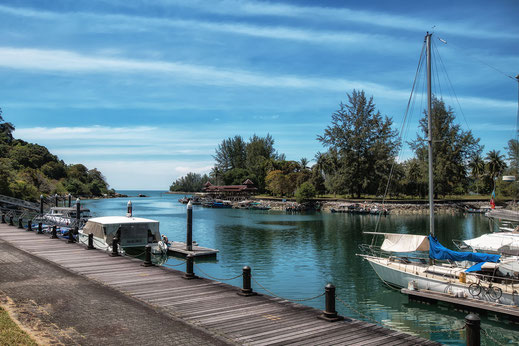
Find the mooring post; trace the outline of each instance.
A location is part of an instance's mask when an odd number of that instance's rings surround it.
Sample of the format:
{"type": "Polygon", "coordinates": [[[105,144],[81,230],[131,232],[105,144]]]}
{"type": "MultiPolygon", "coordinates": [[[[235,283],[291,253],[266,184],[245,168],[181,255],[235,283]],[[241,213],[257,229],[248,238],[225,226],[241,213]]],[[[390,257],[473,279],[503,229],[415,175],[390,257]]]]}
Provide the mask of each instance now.
{"type": "Polygon", "coordinates": [[[154,266],[154,265],[151,260],[151,245],[147,244],[145,247],[145,260],[141,265],[145,267],[147,267],[154,266]]]}
{"type": "Polygon", "coordinates": [[[70,228],[68,232],[68,239],[67,243],[72,244],[70,243],[75,243],[74,234],[74,229],[70,228]]]}
{"type": "Polygon", "coordinates": [[[58,200],[58,196],[56,193],[54,197],[55,197],[55,207],[58,207],[59,199],[58,200]]]}
{"type": "Polygon", "coordinates": [[[10,215],[9,220],[9,224],[10,226],[14,226],[13,217],[13,215],[10,215]]]}
{"type": "Polygon", "coordinates": [[[71,207],[71,201],[72,197],[71,194],[68,194],[68,207],[71,207]]]}
{"type": "Polygon", "coordinates": [[[28,231],[33,231],[32,226],[32,219],[28,220],[27,232],[28,231]]]}
{"type": "Polygon", "coordinates": [[[43,217],[43,212],[44,206],[43,195],[40,195],[40,217],[43,217]]]}
{"type": "Polygon", "coordinates": [[[466,346],[480,346],[481,342],[480,341],[480,329],[481,331],[480,322],[480,317],[475,314],[471,313],[465,317],[466,329],[466,346]]]}
{"type": "Polygon", "coordinates": [[[1,223],[5,224],[6,223],[5,214],[2,213],[1,219],[1,223]]]}
{"type": "Polygon", "coordinates": [[[23,225],[23,218],[21,217],[19,217],[18,222],[18,227],[19,229],[23,229],[24,228],[23,225]]]}
{"type": "Polygon", "coordinates": [[[44,234],[43,229],[43,225],[41,221],[40,223],[39,221],[38,226],[37,234],[44,234]]]}
{"type": "Polygon", "coordinates": [[[111,258],[112,257],[120,256],[120,255],[118,251],[118,245],[119,239],[115,236],[112,241],[112,252],[110,254],[111,258]]]}
{"type": "Polygon", "coordinates": [[[244,266],[242,270],[243,284],[241,291],[237,293],[238,295],[245,296],[250,296],[257,295],[257,293],[252,290],[251,281],[251,268],[248,266],[244,266]]]}
{"type": "Polygon", "coordinates": [[[188,254],[186,257],[186,272],[183,278],[188,280],[197,278],[194,273],[193,270],[193,260],[194,258],[192,254],[188,254]]]}
{"type": "Polygon", "coordinates": [[[80,200],[78,197],[76,200],[76,225],[74,229],[74,233],[77,234],[79,230],[81,218],[81,205],[80,200]]]}
{"type": "Polygon", "coordinates": [[[51,239],[58,239],[57,232],[57,226],[55,225],[52,226],[51,235],[51,239]]]}
{"type": "Polygon", "coordinates": [[[329,283],[325,287],[325,309],[322,314],[318,318],[331,322],[339,321],[344,319],[343,317],[338,315],[335,309],[335,286],[329,283]]]}
{"type": "Polygon", "coordinates": [[[93,244],[93,233],[89,233],[88,236],[88,245],[86,249],[89,250],[95,249],[95,248],[93,244]]]}
{"type": "Polygon", "coordinates": [[[190,200],[187,205],[187,231],[186,250],[188,251],[192,251],[192,213],[193,213],[191,200],[190,200]]]}

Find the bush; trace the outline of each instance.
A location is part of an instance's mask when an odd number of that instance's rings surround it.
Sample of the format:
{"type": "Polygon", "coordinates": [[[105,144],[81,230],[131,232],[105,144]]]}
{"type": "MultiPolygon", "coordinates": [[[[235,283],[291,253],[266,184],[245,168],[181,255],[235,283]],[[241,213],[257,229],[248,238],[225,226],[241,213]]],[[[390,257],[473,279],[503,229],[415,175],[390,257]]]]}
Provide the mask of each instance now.
{"type": "Polygon", "coordinates": [[[295,195],[297,203],[303,203],[315,197],[316,195],[316,190],[314,186],[309,182],[304,182],[296,191],[295,195]]]}

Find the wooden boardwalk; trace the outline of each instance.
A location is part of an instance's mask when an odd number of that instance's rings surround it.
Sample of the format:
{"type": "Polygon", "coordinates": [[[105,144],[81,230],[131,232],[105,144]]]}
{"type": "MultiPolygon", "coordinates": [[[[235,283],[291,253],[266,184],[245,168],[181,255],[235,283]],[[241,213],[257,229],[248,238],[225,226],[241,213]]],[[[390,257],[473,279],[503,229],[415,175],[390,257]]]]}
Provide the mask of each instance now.
{"type": "Polygon", "coordinates": [[[256,345],[428,345],[437,345],[438,343],[400,332],[387,329],[377,325],[354,319],[330,323],[317,318],[322,312],[316,309],[265,295],[245,297],[237,295],[239,288],[208,279],[184,280],[182,272],[163,267],[142,267],[142,261],[128,257],[110,257],[106,252],[99,250],[86,251],[83,247],[77,244],[68,244],[62,240],[50,239],[48,235],[40,235],[0,223],[0,240],[6,241],[20,249],[58,265],[68,270],[120,291],[136,299],[159,308],[170,314],[237,344],[256,345]]]}

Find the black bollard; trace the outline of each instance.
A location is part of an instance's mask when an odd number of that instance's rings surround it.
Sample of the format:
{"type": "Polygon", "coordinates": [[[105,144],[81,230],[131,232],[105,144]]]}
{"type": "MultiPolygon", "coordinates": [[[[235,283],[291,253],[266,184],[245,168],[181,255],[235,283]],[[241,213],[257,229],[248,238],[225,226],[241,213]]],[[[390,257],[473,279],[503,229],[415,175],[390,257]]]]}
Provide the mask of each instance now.
{"type": "Polygon", "coordinates": [[[154,266],[154,265],[151,260],[151,244],[150,246],[149,244],[145,246],[145,260],[141,265],[145,267],[147,267],[154,266]]]}
{"type": "Polygon", "coordinates": [[[190,200],[187,205],[187,231],[186,250],[188,251],[192,251],[192,213],[193,213],[191,200],[190,200]]]}
{"type": "Polygon", "coordinates": [[[114,237],[112,241],[112,251],[110,255],[112,257],[120,256],[119,252],[118,251],[118,243],[119,239],[116,237],[114,237]]]}
{"type": "Polygon", "coordinates": [[[58,207],[59,201],[58,196],[56,193],[54,197],[55,197],[55,207],[58,207]]]}
{"type": "Polygon", "coordinates": [[[186,272],[183,278],[187,280],[195,279],[198,277],[194,275],[193,268],[193,255],[189,254],[186,257],[186,272]]]}
{"type": "Polygon", "coordinates": [[[86,249],[89,250],[95,249],[95,248],[93,244],[93,233],[89,233],[88,236],[88,245],[86,249]]]}
{"type": "Polygon", "coordinates": [[[37,234],[44,234],[43,230],[43,226],[41,222],[40,223],[39,221],[38,226],[37,234]]]}
{"type": "Polygon", "coordinates": [[[12,214],[9,218],[9,224],[10,226],[14,226],[13,218],[12,214]]]}
{"type": "Polygon", "coordinates": [[[74,234],[74,230],[72,227],[70,230],[69,228],[68,235],[68,239],[67,243],[72,244],[70,243],[75,243],[74,234]]]}
{"type": "Polygon", "coordinates": [[[21,216],[18,220],[18,227],[19,229],[23,229],[24,228],[23,225],[23,220],[21,216]]]}
{"type": "Polygon", "coordinates": [[[70,193],[68,196],[68,206],[70,209],[71,205],[71,201],[72,197],[70,193]]]}
{"type": "Polygon", "coordinates": [[[471,313],[465,317],[466,327],[466,346],[480,346],[480,329],[481,331],[480,323],[480,319],[478,315],[471,313]]]}
{"type": "Polygon", "coordinates": [[[344,319],[344,317],[338,315],[335,309],[335,286],[329,283],[325,287],[325,309],[322,314],[318,318],[331,322],[339,321],[344,319]]]}
{"type": "Polygon", "coordinates": [[[6,223],[5,214],[2,214],[1,219],[1,223],[5,224],[6,223]]]}
{"type": "Polygon", "coordinates": [[[58,239],[57,232],[57,227],[55,224],[53,227],[52,225],[51,235],[51,239],[58,239]]]}
{"type": "Polygon", "coordinates": [[[251,281],[251,268],[248,266],[244,266],[242,270],[243,270],[243,275],[242,273],[243,279],[243,287],[240,292],[237,293],[238,295],[243,296],[253,296],[258,294],[252,290],[251,281]]]}
{"type": "Polygon", "coordinates": [[[27,231],[33,231],[32,226],[32,220],[29,220],[28,223],[27,227],[27,231]]]}

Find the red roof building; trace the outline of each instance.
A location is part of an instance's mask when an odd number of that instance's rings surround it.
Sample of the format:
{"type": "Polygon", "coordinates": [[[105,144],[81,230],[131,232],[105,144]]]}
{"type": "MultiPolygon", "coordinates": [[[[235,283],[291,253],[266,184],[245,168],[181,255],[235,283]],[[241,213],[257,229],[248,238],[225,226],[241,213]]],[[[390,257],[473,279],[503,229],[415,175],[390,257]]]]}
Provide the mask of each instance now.
{"type": "Polygon", "coordinates": [[[257,191],[257,187],[254,187],[254,183],[249,179],[247,179],[240,185],[225,185],[223,186],[213,185],[208,181],[204,186],[203,191],[208,194],[213,196],[215,198],[220,198],[224,197],[228,198],[239,197],[246,197],[257,191]]]}

